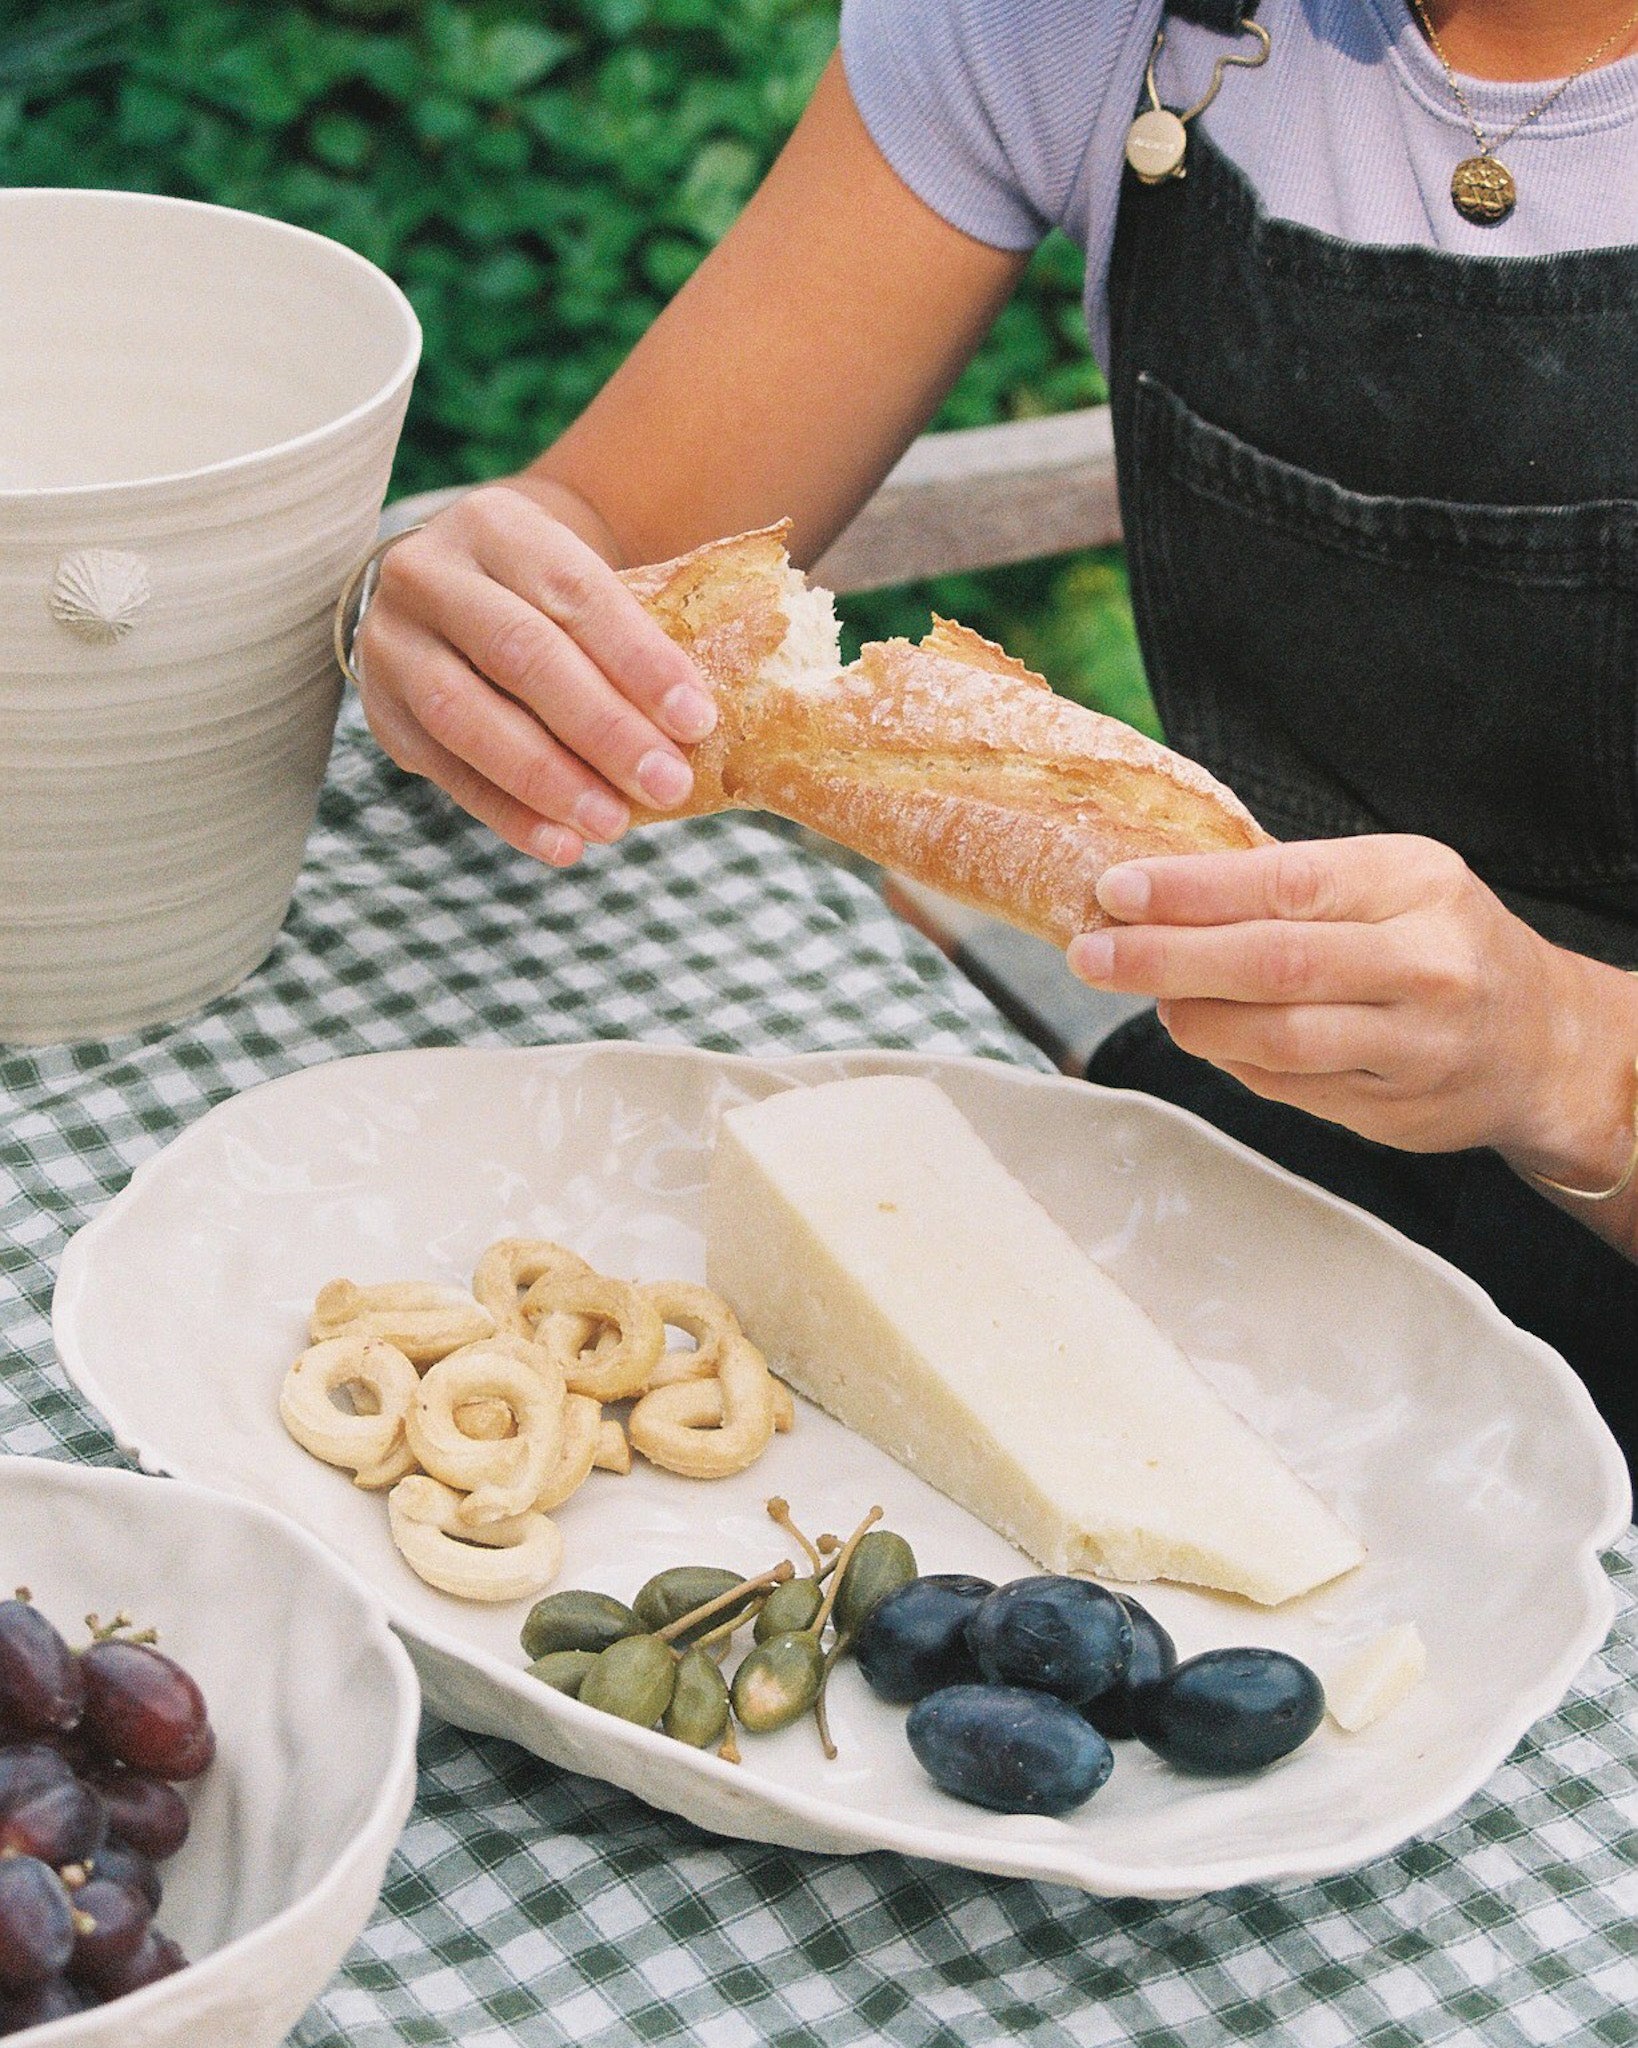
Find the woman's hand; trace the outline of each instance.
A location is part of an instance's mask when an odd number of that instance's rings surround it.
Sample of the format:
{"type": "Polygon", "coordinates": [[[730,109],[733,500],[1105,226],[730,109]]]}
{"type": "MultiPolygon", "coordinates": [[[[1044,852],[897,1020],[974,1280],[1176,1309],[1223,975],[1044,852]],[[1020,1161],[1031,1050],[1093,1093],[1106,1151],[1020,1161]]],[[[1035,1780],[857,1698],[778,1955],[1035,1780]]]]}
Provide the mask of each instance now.
{"type": "Polygon", "coordinates": [[[1094,985],[1158,997],[1160,1019],[1181,1048],[1216,1064],[1261,1096],[1294,1105],[1384,1143],[1415,1152],[1494,1146],[1516,1167],[1589,1187],[1607,1185],[1624,1166],[1632,1145],[1633,1056],[1638,1049],[1638,986],[1628,976],[1555,947],[1507,910],[1453,851],[1421,837],[1375,836],[1130,862],[1107,871],[1098,898],[1119,927],[1079,936],[1068,949],[1071,968],[1094,985]]]}
{"type": "Polygon", "coordinates": [[[387,552],[353,652],[368,724],[387,754],[403,769],[433,779],[516,849],[559,867],[577,860],[587,841],[612,842],[627,828],[632,801],[663,811],[685,802],[693,781],[682,747],[703,738],[715,722],[715,706],[695,666],[652,620],[592,546],[518,487],[495,485],[475,490],[387,552]]]}

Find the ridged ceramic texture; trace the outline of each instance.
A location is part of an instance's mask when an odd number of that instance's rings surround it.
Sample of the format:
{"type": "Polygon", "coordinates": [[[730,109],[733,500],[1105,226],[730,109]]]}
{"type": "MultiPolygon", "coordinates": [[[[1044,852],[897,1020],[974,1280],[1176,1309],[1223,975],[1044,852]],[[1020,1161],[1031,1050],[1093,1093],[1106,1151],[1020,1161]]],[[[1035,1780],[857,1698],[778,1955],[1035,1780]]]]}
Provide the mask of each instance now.
{"type": "Polygon", "coordinates": [[[291,1523],[261,1507],[172,1481],[36,1459],[0,1457],[0,1550],[10,1586],[20,1580],[72,1643],[84,1641],[83,1615],[124,1611],[158,1630],[160,1644],[197,1678],[219,1739],[216,1761],[186,1792],[193,1817],[188,1842],[162,1869],[166,1889],[156,1925],[181,1942],[191,1966],[145,1991],[27,2034],[35,2048],[276,2048],[323,1987],[369,1918],[414,1793],[419,1700],[413,1669],[369,1590],[291,1523]]]}
{"type": "Polygon", "coordinates": [[[0,655],[0,1041],[34,1043],[104,1035],[189,1011],[242,978],[268,951],[287,907],[328,754],[340,686],[330,651],[330,608],[351,564],[372,540],[419,348],[419,326],[397,286],[359,256],[320,237],[255,215],[135,193],[0,190],[0,655]]]}
{"type": "MultiPolygon", "coordinates": [[[[1343,1869],[1437,1823],[1479,1786],[1601,1642],[1614,1606],[1598,1555],[1630,1515],[1624,1463],[1579,1383],[1557,1356],[1504,1320],[1469,1281],[1387,1229],[1163,1104],[985,1061],[864,1053],[769,1062],[623,1044],[579,1049],[405,1051],[314,1066],[221,1104],[150,1162],[66,1250],[52,1315],[59,1354],[71,1377],[142,1460],[283,1508],[351,1561],[385,1597],[435,1709],[725,1833],[831,1852],[883,1848],[1117,1893],[1167,1896],[1343,1869]],[[1141,1594],[1188,1651],[1248,1640],[1288,1648],[1324,1667],[1391,1624],[1415,1620],[1430,1648],[1430,1675],[1411,1702],[1361,1736],[1324,1731],[1278,1769],[1247,1783],[1186,1780],[1124,1744],[1110,1785],[1067,1820],[988,1815],[937,1793],[909,1756],[900,1711],[877,1704],[846,1664],[831,1695],[840,1760],[824,1764],[810,1726],[745,1741],[738,1768],[604,1716],[528,1679],[516,1635],[528,1603],[488,1611],[434,1592],[393,1551],[383,1504],[306,1455],[282,1432],[276,1398],[317,1288],[330,1278],[467,1280],[482,1248],[501,1234],[548,1234],[617,1275],[700,1277],[708,1150],[722,1109],[788,1085],[865,1072],[929,1073],[1057,1219],[1141,1301],[1369,1544],[1366,1566],[1279,1612],[1165,1585],[1141,1594]]],[[[1033,1569],[1020,1554],[861,1439],[803,1404],[794,1430],[737,1478],[694,1483],[639,1465],[629,1478],[597,1472],[562,1510],[563,1584],[630,1596],[652,1571],[689,1561],[757,1570],[783,1552],[762,1504],[780,1492],[807,1528],[844,1531],[877,1501],[929,1571],[972,1570],[1001,1580],[1033,1569]]]]}

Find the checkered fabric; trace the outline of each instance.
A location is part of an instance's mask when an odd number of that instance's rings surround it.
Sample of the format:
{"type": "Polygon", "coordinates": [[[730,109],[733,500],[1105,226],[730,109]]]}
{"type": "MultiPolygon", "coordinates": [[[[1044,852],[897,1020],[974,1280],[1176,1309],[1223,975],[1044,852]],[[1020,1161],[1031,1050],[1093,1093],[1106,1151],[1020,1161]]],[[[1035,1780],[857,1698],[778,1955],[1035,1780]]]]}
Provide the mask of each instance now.
{"type": "MultiPolygon", "coordinates": [[[[699,2042],[706,2048],[845,2048],[869,2042],[947,2048],[1017,2040],[1039,2048],[1197,2048],[1244,2040],[1332,2048],[1448,2042],[1638,2044],[1638,1541],[1609,1559],[1623,1607],[1609,1645],[1478,1797],[1434,1837],[1341,1878],[1166,1904],[1095,1901],[1058,1887],[993,1879],[886,1855],[834,1860],[719,1840],[504,1744],[425,1724],[418,1800],[372,1923],[292,2039],[301,2048],[699,2042]]],[[[218,1099],[300,1065],[371,1049],[633,1037],[760,1053],[877,1044],[1035,1060],[981,997],[853,878],[742,820],[717,820],[647,833],[560,876],[513,856],[375,753],[349,705],[297,901],[275,952],[241,990],[185,1023],[101,1044],[0,1056],[0,1442],[7,1451],[117,1462],[110,1439],[55,1368],[47,1323],[52,1274],[66,1238],[153,1152],[218,1099]]]]}

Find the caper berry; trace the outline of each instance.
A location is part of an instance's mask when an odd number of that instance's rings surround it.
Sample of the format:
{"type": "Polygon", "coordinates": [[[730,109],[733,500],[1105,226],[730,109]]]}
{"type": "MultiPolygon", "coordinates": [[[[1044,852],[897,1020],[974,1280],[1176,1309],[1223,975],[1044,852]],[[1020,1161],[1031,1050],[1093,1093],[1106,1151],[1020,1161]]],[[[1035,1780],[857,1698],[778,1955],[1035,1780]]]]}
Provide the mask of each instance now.
{"type": "Polygon", "coordinates": [[[778,1634],[811,1629],[823,1603],[823,1590],[814,1578],[795,1578],[773,1588],[756,1619],[753,1628],[754,1638],[759,1644],[778,1634]]]}
{"type": "Polygon", "coordinates": [[[522,1649],[532,1663],[554,1652],[583,1650],[597,1653],[624,1637],[642,1632],[644,1626],[632,1609],[607,1594],[583,1590],[566,1590],[545,1596],[532,1607],[521,1631],[522,1649]]]}
{"type": "Polygon", "coordinates": [[[918,1576],[914,1553],[906,1540],[892,1531],[875,1529],[860,1538],[842,1577],[832,1612],[838,1634],[851,1637],[882,1598],[918,1576]]]}
{"type": "Polygon", "coordinates": [[[717,1744],[728,1724],[729,1696],[727,1685],[717,1664],[706,1651],[695,1647],[686,1651],[677,1663],[672,1698],[665,1709],[662,1724],[665,1733],[691,1746],[704,1749],[717,1744]]]}
{"type": "Polygon", "coordinates": [[[678,1662],[669,1645],[651,1633],[625,1637],[598,1654],[583,1678],[578,1696],[582,1702],[643,1727],[654,1727],[670,1704],[678,1662]]]}
{"type": "Polygon", "coordinates": [[[774,1635],[750,1651],[736,1671],[731,1690],[733,1711],[743,1726],[753,1733],[771,1732],[789,1725],[811,1708],[820,1690],[824,1672],[824,1657],[816,1634],[803,1630],[774,1635]]]}
{"type": "Polygon", "coordinates": [[[582,1683],[599,1653],[587,1650],[572,1649],[552,1651],[537,1659],[529,1667],[529,1675],[558,1691],[578,1697],[582,1683]]]}
{"type": "MultiPolygon", "coordinates": [[[[664,1629],[685,1615],[742,1585],[745,1574],[714,1567],[685,1566],[666,1569],[648,1580],[633,1599],[632,1610],[642,1628],[653,1632],[664,1629]]],[[[697,1636],[726,1622],[731,1615],[743,1617],[757,1596],[753,1592],[741,1603],[722,1609],[675,1639],[684,1647],[697,1636]]]]}

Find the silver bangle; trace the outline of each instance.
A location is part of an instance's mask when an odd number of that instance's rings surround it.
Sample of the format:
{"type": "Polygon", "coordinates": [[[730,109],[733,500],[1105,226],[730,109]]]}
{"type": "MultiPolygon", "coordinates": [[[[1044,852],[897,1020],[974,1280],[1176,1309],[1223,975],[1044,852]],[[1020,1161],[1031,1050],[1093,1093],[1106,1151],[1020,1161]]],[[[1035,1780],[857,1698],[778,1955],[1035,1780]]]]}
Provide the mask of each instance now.
{"type": "Polygon", "coordinates": [[[361,679],[353,663],[352,648],[374,589],[374,577],[385,554],[399,541],[423,529],[426,522],[420,522],[377,542],[352,568],[336,602],[333,614],[333,645],[336,661],[344,677],[356,688],[361,688],[361,679]]]}

